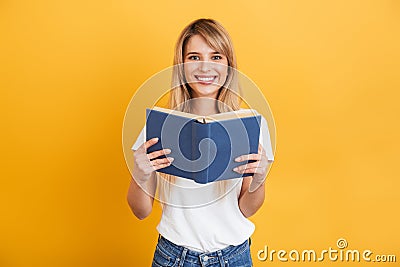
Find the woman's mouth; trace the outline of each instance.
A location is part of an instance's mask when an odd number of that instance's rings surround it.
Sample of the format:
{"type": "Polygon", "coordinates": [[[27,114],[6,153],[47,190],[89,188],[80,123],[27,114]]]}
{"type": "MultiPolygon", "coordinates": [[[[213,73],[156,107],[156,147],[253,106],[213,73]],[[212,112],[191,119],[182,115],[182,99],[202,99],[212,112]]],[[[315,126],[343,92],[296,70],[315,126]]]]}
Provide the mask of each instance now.
{"type": "Polygon", "coordinates": [[[194,75],[194,76],[199,83],[204,84],[210,84],[214,83],[215,79],[216,81],[217,76],[201,75],[194,75]]]}

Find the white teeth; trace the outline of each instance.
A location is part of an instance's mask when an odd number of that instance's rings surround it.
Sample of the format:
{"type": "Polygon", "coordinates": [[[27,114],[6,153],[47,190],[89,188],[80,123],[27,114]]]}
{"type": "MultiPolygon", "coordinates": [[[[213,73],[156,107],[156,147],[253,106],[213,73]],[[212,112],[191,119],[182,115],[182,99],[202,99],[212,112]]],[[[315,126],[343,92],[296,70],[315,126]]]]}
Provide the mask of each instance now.
{"type": "Polygon", "coordinates": [[[215,77],[200,77],[196,76],[197,79],[201,81],[208,82],[214,80],[215,77]]]}

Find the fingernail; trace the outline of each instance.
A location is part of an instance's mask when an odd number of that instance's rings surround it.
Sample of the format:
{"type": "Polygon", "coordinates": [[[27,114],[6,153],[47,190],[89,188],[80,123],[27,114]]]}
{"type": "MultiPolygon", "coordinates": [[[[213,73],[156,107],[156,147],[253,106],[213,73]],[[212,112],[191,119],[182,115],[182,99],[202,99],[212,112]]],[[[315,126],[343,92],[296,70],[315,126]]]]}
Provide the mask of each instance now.
{"type": "Polygon", "coordinates": [[[240,161],[240,157],[238,157],[236,158],[235,159],[236,162],[240,161]]]}
{"type": "Polygon", "coordinates": [[[171,150],[169,149],[165,149],[165,153],[171,153],[171,150]]]}
{"type": "Polygon", "coordinates": [[[171,162],[174,161],[174,158],[170,157],[167,159],[171,162]]]}
{"type": "Polygon", "coordinates": [[[238,168],[237,167],[232,170],[236,172],[237,172],[238,168]]]}
{"type": "Polygon", "coordinates": [[[160,139],[157,137],[152,139],[155,141],[158,141],[160,139]]]}

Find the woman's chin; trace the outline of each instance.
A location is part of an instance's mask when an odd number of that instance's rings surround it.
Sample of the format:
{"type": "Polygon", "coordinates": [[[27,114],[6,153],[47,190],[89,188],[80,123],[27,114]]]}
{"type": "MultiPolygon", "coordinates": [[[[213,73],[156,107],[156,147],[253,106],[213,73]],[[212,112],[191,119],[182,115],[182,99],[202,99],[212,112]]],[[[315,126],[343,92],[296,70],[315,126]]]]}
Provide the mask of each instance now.
{"type": "Polygon", "coordinates": [[[216,97],[221,86],[214,84],[196,83],[190,85],[193,91],[193,97],[209,97],[216,98],[216,97]]]}

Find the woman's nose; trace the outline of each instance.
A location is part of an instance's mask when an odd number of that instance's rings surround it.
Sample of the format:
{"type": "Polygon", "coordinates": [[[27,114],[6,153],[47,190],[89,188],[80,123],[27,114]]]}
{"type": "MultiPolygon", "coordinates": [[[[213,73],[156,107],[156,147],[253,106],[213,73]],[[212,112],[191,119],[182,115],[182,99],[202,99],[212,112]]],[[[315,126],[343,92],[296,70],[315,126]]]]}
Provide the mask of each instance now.
{"type": "Polygon", "coordinates": [[[206,72],[210,70],[211,66],[210,67],[210,62],[208,61],[200,61],[202,62],[198,62],[200,63],[199,68],[202,72],[206,72]]]}

